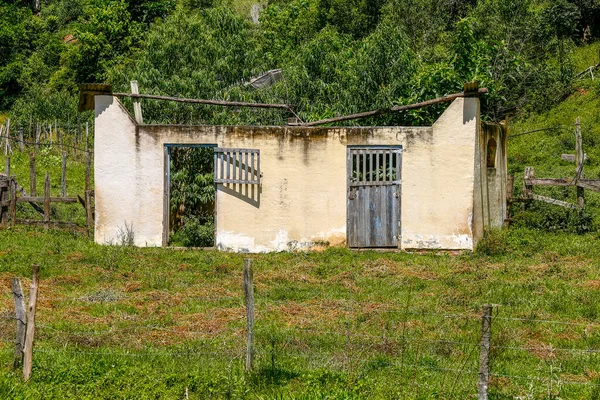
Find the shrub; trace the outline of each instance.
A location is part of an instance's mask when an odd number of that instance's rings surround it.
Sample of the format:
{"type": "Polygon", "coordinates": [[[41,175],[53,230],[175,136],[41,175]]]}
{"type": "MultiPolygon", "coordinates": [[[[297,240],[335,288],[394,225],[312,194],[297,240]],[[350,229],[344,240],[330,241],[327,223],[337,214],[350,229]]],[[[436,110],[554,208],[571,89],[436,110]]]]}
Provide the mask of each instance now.
{"type": "Polygon", "coordinates": [[[214,224],[212,221],[204,222],[198,216],[189,216],[184,219],[181,229],[173,235],[171,241],[175,243],[179,243],[186,247],[212,247],[214,244],[214,224]]]}
{"type": "Polygon", "coordinates": [[[477,244],[476,249],[476,253],[490,256],[503,254],[507,252],[508,248],[506,241],[507,235],[505,230],[497,228],[491,228],[484,231],[483,237],[477,244]]]}
{"type": "Polygon", "coordinates": [[[513,219],[513,225],[517,227],[522,227],[553,232],[563,232],[568,233],[583,234],[596,231],[598,228],[594,222],[592,215],[586,210],[575,210],[556,206],[540,204],[534,204],[530,209],[517,213],[513,219]]]}

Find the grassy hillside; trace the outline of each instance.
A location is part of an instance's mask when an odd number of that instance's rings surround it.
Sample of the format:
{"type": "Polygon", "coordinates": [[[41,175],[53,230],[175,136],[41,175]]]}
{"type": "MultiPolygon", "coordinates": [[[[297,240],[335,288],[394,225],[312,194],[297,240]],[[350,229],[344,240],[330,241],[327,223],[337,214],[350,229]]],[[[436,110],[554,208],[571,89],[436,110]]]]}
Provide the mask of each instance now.
{"type": "Polygon", "coordinates": [[[600,328],[596,323],[600,310],[599,236],[595,235],[574,236],[514,229],[486,241],[488,252],[502,255],[466,254],[459,256],[364,252],[334,249],[319,253],[287,253],[255,256],[257,369],[244,375],[245,313],[241,287],[243,255],[203,251],[182,251],[95,245],[74,233],[16,229],[0,233],[0,368],[0,397],[60,399],[173,398],[215,398],[305,399],[468,398],[476,392],[481,306],[487,303],[495,304],[492,333],[492,398],[596,398],[600,381],[600,354],[583,351],[600,346],[600,328]],[[18,372],[11,372],[14,325],[9,277],[22,276],[26,288],[32,262],[41,264],[41,283],[33,378],[29,384],[22,384],[18,372]]]}
{"type": "MultiPolygon", "coordinates": [[[[592,80],[589,74],[573,83],[572,94],[559,104],[546,112],[523,115],[510,123],[510,135],[514,135],[509,141],[508,153],[509,161],[509,172],[515,175],[516,189],[519,193],[522,183],[524,166],[534,166],[536,177],[547,178],[572,178],[575,174],[575,164],[561,160],[561,154],[575,154],[575,121],[580,116],[584,151],[588,156],[584,172],[585,178],[596,179],[600,178],[600,113],[600,79],[592,80]]],[[[572,55],[574,65],[581,71],[600,62],[600,41],[591,45],[580,48],[572,55]]],[[[576,199],[575,188],[536,188],[534,192],[575,203],[576,199]]],[[[588,212],[596,222],[600,222],[600,195],[591,191],[586,191],[586,205],[588,212]]],[[[555,212],[558,207],[537,205],[541,212],[555,212]]]]}

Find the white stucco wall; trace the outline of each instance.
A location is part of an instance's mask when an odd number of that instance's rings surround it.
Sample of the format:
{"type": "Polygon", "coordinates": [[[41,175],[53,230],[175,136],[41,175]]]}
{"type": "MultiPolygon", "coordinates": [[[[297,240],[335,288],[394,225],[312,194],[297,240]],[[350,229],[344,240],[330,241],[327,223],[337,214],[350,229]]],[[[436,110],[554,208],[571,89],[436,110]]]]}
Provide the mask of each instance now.
{"type": "Polygon", "coordinates": [[[405,249],[473,249],[473,222],[475,147],[479,124],[479,101],[475,98],[456,99],[432,127],[409,128],[400,127],[321,128],[281,127],[173,126],[136,125],[117,99],[110,96],[96,96],[95,162],[96,223],[95,240],[99,243],[119,242],[119,229],[132,224],[137,246],[158,246],[162,245],[165,166],[164,161],[164,145],[169,144],[215,144],[221,147],[253,148],[261,150],[261,168],[263,179],[259,195],[257,186],[218,185],[216,231],[216,244],[220,249],[255,252],[285,250],[312,246],[316,242],[327,242],[331,245],[344,245],[346,234],[346,145],[398,145],[403,146],[401,205],[401,233],[400,248],[405,249]]]}

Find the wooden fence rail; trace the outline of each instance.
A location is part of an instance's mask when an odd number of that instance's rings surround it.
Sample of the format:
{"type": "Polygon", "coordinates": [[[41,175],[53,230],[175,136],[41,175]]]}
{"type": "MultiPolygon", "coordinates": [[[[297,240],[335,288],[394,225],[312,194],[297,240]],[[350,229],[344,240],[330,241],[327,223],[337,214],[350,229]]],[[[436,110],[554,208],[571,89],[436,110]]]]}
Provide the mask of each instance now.
{"type": "Polygon", "coordinates": [[[600,179],[584,179],[584,164],[587,159],[587,154],[584,153],[580,118],[578,117],[575,124],[575,154],[562,154],[561,159],[575,163],[575,172],[573,178],[535,178],[534,167],[529,166],[525,167],[524,174],[522,201],[529,201],[534,200],[573,209],[584,209],[584,190],[590,190],[600,192],[600,179]],[[577,204],[572,204],[568,202],[533,193],[533,186],[558,187],[572,187],[576,188],[577,196],[577,204]]]}
{"type": "Polygon", "coordinates": [[[79,197],[57,197],[51,196],[50,189],[50,178],[48,173],[45,175],[44,196],[38,196],[20,195],[25,191],[19,190],[20,186],[16,181],[15,177],[8,177],[4,175],[0,175],[0,226],[4,226],[8,225],[13,226],[18,224],[25,225],[35,225],[44,226],[45,230],[51,227],[76,227],[77,223],[68,221],[51,221],[51,203],[80,203],[86,211],[86,224],[90,229],[93,225],[93,191],[90,190],[86,191],[85,202],[79,197]],[[17,218],[17,203],[28,203],[39,213],[42,218],[41,220],[34,220],[17,218]],[[43,207],[37,206],[42,203],[43,207]]]}
{"type": "MultiPolygon", "coordinates": [[[[80,203],[85,210],[86,222],[88,229],[88,234],[94,223],[93,197],[94,193],[91,188],[92,155],[86,152],[85,188],[84,195],[68,196],[67,187],[67,153],[63,151],[61,161],[61,173],[60,196],[52,196],[50,192],[51,187],[49,173],[45,175],[43,196],[37,196],[37,186],[36,153],[31,151],[29,163],[30,168],[29,175],[30,182],[29,193],[17,182],[16,177],[10,174],[10,155],[6,159],[6,174],[0,174],[0,226],[21,224],[26,225],[35,225],[44,226],[47,230],[51,227],[68,227],[72,228],[78,226],[75,222],[51,220],[51,203],[80,203]],[[17,218],[17,207],[18,203],[27,203],[40,215],[41,220],[17,218]]],[[[58,137],[62,141],[62,134],[58,137]]]]}

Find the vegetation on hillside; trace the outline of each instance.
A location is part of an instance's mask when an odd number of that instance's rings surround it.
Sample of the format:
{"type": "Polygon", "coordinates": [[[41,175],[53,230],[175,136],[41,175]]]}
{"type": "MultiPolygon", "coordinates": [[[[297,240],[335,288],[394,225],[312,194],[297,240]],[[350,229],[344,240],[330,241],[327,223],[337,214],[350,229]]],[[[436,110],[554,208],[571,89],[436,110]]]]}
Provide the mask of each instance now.
{"type": "MultiPolygon", "coordinates": [[[[554,107],[544,111],[522,115],[510,121],[508,156],[508,171],[515,176],[515,190],[517,195],[521,192],[524,166],[534,166],[536,178],[573,178],[575,174],[575,164],[562,160],[561,154],[575,154],[575,122],[580,117],[584,152],[588,155],[584,167],[584,178],[593,179],[600,179],[600,118],[598,111],[600,104],[600,81],[587,74],[576,81],[573,85],[576,89],[563,101],[554,107]]],[[[514,222],[518,225],[523,225],[542,230],[556,230],[577,233],[595,230],[600,226],[600,193],[585,190],[585,211],[581,212],[536,202],[526,212],[522,212],[522,204],[517,205],[514,211],[518,212],[514,222]]],[[[579,48],[574,53],[572,58],[577,70],[582,71],[600,62],[600,41],[591,45],[579,48]]],[[[574,187],[535,187],[535,193],[576,204],[576,191],[574,187]]]]}
{"type": "MultiPolygon", "coordinates": [[[[569,94],[574,71],[570,56],[573,49],[600,36],[600,4],[594,1],[488,0],[458,2],[446,0],[301,0],[264,2],[258,25],[251,22],[248,2],[229,0],[83,0],[41,0],[41,10],[33,10],[30,2],[1,0],[0,5],[0,108],[21,119],[67,116],[75,111],[78,84],[86,82],[110,82],[119,90],[127,90],[129,80],[138,79],[142,92],[177,96],[262,101],[280,101],[292,104],[300,115],[307,120],[423,100],[460,90],[465,81],[477,80],[492,90],[484,105],[484,113],[489,119],[500,120],[511,110],[545,110],[569,94]],[[252,92],[240,82],[272,68],[282,68],[285,79],[273,87],[252,92]]],[[[285,116],[268,112],[234,112],[212,108],[148,103],[145,114],[149,121],[227,123],[282,123],[285,116]]],[[[358,122],[366,124],[419,124],[431,121],[442,109],[435,108],[358,122]]]]}

